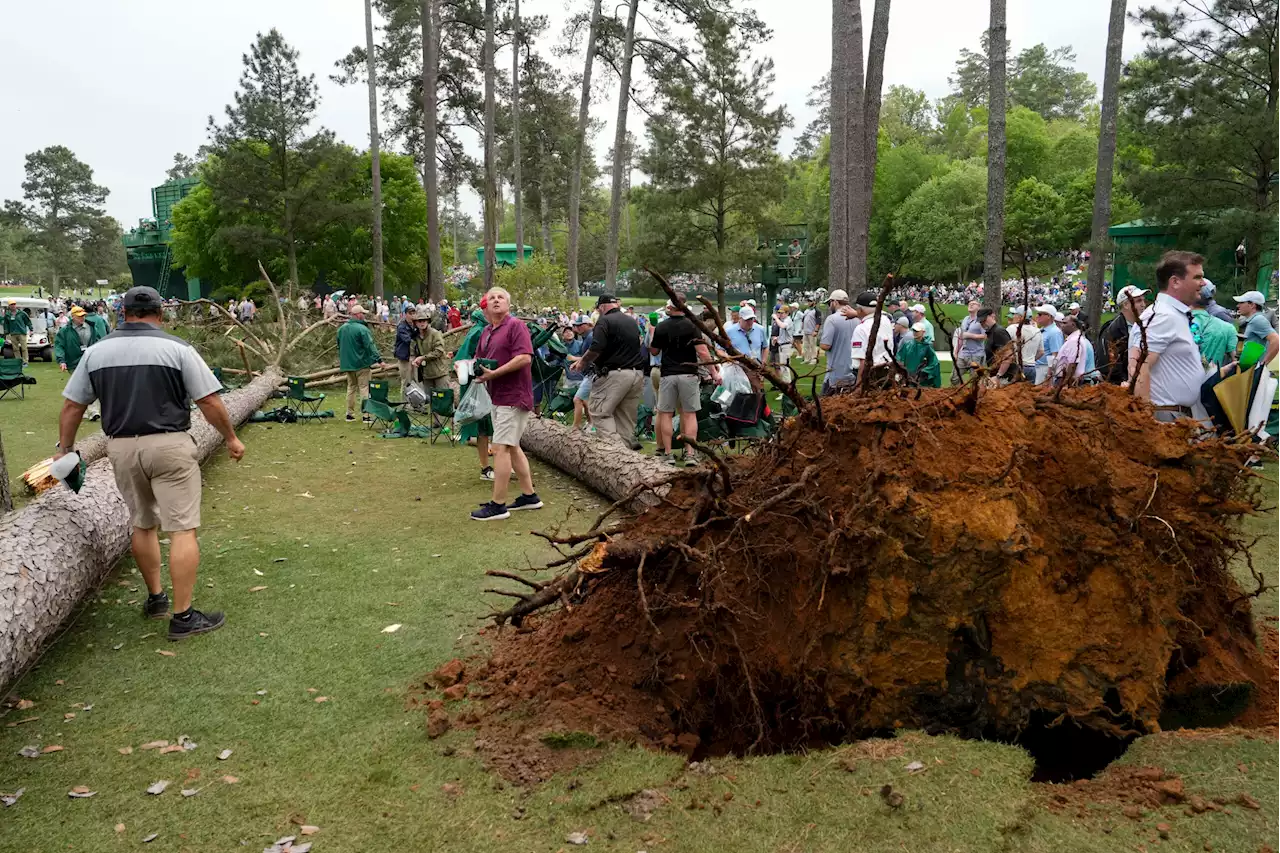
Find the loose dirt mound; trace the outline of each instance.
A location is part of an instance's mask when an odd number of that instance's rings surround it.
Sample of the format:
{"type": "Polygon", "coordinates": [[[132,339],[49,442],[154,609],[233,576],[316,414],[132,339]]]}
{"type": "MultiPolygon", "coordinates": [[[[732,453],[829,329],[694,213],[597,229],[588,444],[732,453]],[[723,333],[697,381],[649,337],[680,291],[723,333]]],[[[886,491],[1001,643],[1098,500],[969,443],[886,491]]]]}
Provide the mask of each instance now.
{"type": "Polygon", "coordinates": [[[565,592],[573,607],[533,617],[499,643],[484,684],[489,723],[530,731],[573,730],[676,747],[692,754],[796,749],[881,733],[900,727],[1016,741],[1030,731],[1052,727],[1121,739],[1156,730],[1170,700],[1187,699],[1177,713],[1239,715],[1257,682],[1276,678],[1258,652],[1248,602],[1227,567],[1246,548],[1232,520],[1258,506],[1256,480],[1243,469],[1241,449],[1218,441],[1192,443],[1189,427],[1155,424],[1147,406],[1112,387],[1073,389],[1061,395],[1018,384],[998,391],[885,392],[823,400],[822,411],[789,421],[777,443],[676,482],[662,503],[602,538],[565,592]]]}

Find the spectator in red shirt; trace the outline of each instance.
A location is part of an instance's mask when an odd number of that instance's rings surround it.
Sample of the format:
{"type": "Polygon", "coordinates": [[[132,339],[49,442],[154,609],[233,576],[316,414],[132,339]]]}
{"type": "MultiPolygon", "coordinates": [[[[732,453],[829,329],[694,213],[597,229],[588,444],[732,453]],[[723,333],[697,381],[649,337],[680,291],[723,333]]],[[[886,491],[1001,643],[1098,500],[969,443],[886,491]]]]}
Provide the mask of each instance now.
{"type": "Polygon", "coordinates": [[[450,329],[457,328],[462,325],[460,310],[456,307],[451,305],[448,310],[448,325],[450,329]]]}
{"type": "Polygon", "coordinates": [[[534,490],[528,460],[519,445],[533,410],[533,391],[531,367],[533,351],[530,333],[524,323],[510,315],[510,295],[505,289],[494,287],[487,292],[486,318],[490,324],[481,335],[476,358],[497,361],[498,367],[484,370],[474,381],[485,383],[494,406],[493,417],[494,434],[490,442],[494,449],[494,482],[492,499],[471,513],[472,520],[485,521],[507,519],[511,510],[541,509],[543,504],[534,490]],[[506,503],[509,480],[514,469],[522,494],[508,507],[506,503]]]}

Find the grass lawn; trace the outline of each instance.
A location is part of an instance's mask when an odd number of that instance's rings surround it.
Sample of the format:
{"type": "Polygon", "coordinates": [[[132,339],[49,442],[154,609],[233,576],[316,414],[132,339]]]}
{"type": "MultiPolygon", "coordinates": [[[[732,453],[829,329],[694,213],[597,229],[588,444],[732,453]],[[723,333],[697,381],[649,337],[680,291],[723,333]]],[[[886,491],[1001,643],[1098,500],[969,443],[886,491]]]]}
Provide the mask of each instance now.
{"type": "MultiPolygon", "coordinates": [[[[432,742],[424,734],[424,715],[406,701],[423,675],[453,657],[482,652],[487,568],[504,568],[545,557],[545,548],[526,531],[595,512],[603,500],[536,462],[535,480],[548,508],[498,524],[471,524],[464,514],[488,496],[473,449],[377,439],[359,425],[332,422],[244,428],[248,457],[237,466],[222,455],[206,467],[199,606],[228,611],[226,629],[180,645],[163,641],[163,623],[142,621],[137,607],[144,591],[131,561],[123,561],[35,669],[12,689],[35,706],[0,718],[0,791],[26,790],[15,806],[0,809],[0,851],[256,851],[305,824],[319,825],[314,851],[559,851],[569,833],[587,832],[591,849],[670,851],[1114,851],[1150,844],[1161,821],[1172,825],[1160,851],[1254,851],[1277,842],[1277,756],[1273,738],[1152,736],[1139,740],[1121,760],[1181,773],[1190,792],[1231,797],[1246,791],[1262,808],[1188,818],[1172,806],[1130,821],[1111,806],[1093,808],[1085,818],[1047,810],[1048,788],[1028,782],[1032,760],[1017,747],[916,734],[806,754],[715,761],[716,775],[689,774],[679,756],[623,747],[600,748],[589,763],[533,789],[515,788],[484,768],[473,754],[474,733],[457,729],[432,742]],[[627,815],[621,801],[644,788],[656,790],[661,803],[646,823],[627,815]],[[139,746],[185,735],[200,745],[195,751],[162,755],[139,746]],[[907,796],[902,809],[889,810],[874,793],[886,782],[907,796]],[[16,755],[26,745],[65,747],[33,760],[16,755]],[[90,799],[68,799],[67,792],[80,784],[98,793],[90,799]],[[158,779],[173,782],[160,797],[144,793],[158,779]],[[908,774],[910,761],[921,761],[928,772],[908,774]]],[[[33,366],[39,380],[25,403],[0,401],[0,416],[10,468],[17,472],[50,451],[61,383],[43,364],[33,366]]],[[[1276,581],[1276,518],[1258,519],[1261,541],[1254,562],[1276,581]]],[[[1275,616],[1274,593],[1258,609],[1275,616]]]]}

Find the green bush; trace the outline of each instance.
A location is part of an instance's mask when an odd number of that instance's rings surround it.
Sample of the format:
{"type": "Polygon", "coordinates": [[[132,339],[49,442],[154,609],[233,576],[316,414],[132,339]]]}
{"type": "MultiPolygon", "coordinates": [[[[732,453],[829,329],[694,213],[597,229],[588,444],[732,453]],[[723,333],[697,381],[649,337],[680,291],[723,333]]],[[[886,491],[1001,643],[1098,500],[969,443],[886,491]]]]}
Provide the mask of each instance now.
{"type": "Polygon", "coordinates": [[[564,268],[554,263],[545,255],[535,255],[512,267],[502,267],[497,270],[496,285],[505,288],[511,295],[513,306],[524,311],[537,311],[547,306],[553,306],[566,310],[573,308],[571,300],[567,299],[564,286],[567,276],[564,268]]]}

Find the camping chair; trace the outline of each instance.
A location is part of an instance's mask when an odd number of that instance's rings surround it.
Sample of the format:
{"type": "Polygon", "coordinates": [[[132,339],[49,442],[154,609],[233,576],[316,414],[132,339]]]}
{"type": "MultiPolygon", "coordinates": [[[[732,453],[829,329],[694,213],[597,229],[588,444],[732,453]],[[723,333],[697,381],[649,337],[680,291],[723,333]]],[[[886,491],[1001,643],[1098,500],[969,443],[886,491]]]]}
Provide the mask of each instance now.
{"type": "MultiPolygon", "coordinates": [[[[385,433],[382,437],[430,437],[431,433],[430,413],[425,410],[419,411],[412,408],[407,401],[389,401],[390,383],[384,380],[372,380],[369,385],[370,400],[384,407],[391,413],[395,428],[394,432],[404,432],[401,436],[393,436],[385,433]]],[[[380,420],[379,415],[368,411],[362,407],[362,411],[372,414],[376,422],[380,420]]]]}
{"type": "Polygon", "coordinates": [[[655,436],[654,423],[654,410],[650,407],[641,403],[638,408],[636,421],[634,431],[634,436],[637,441],[642,441],[653,440],[655,436]]]}
{"type": "Polygon", "coordinates": [[[454,412],[455,396],[453,388],[437,388],[429,391],[430,404],[429,405],[431,420],[428,428],[430,441],[433,445],[440,436],[452,436],[452,421],[454,412]]]}
{"type": "Polygon", "coordinates": [[[321,416],[319,408],[327,396],[323,393],[308,393],[306,389],[306,380],[301,377],[288,377],[287,382],[287,391],[284,399],[289,401],[307,417],[317,418],[321,416]]]}
{"type": "Polygon", "coordinates": [[[364,415],[370,416],[370,427],[382,430],[380,437],[385,438],[404,438],[409,436],[411,427],[407,413],[394,409],[386,402],[370,396],[362,401],[361,410],[364,415]]]}
{"type": "Polygon", "coordinates": [[[29,384],[36,384],[36,378],[24,374],[22,358],[0,358],[0,399],[13,395],[25,401],[25,386],[29,384]]]}
{"type": "Polygon", "coordinates": [[[212,366],[211,371],[222,387],[218,393],[224,393],[237,387],[239,387],[238,384],[232,383],[225,377],[223,369],[217,366],[212,366]]]}

